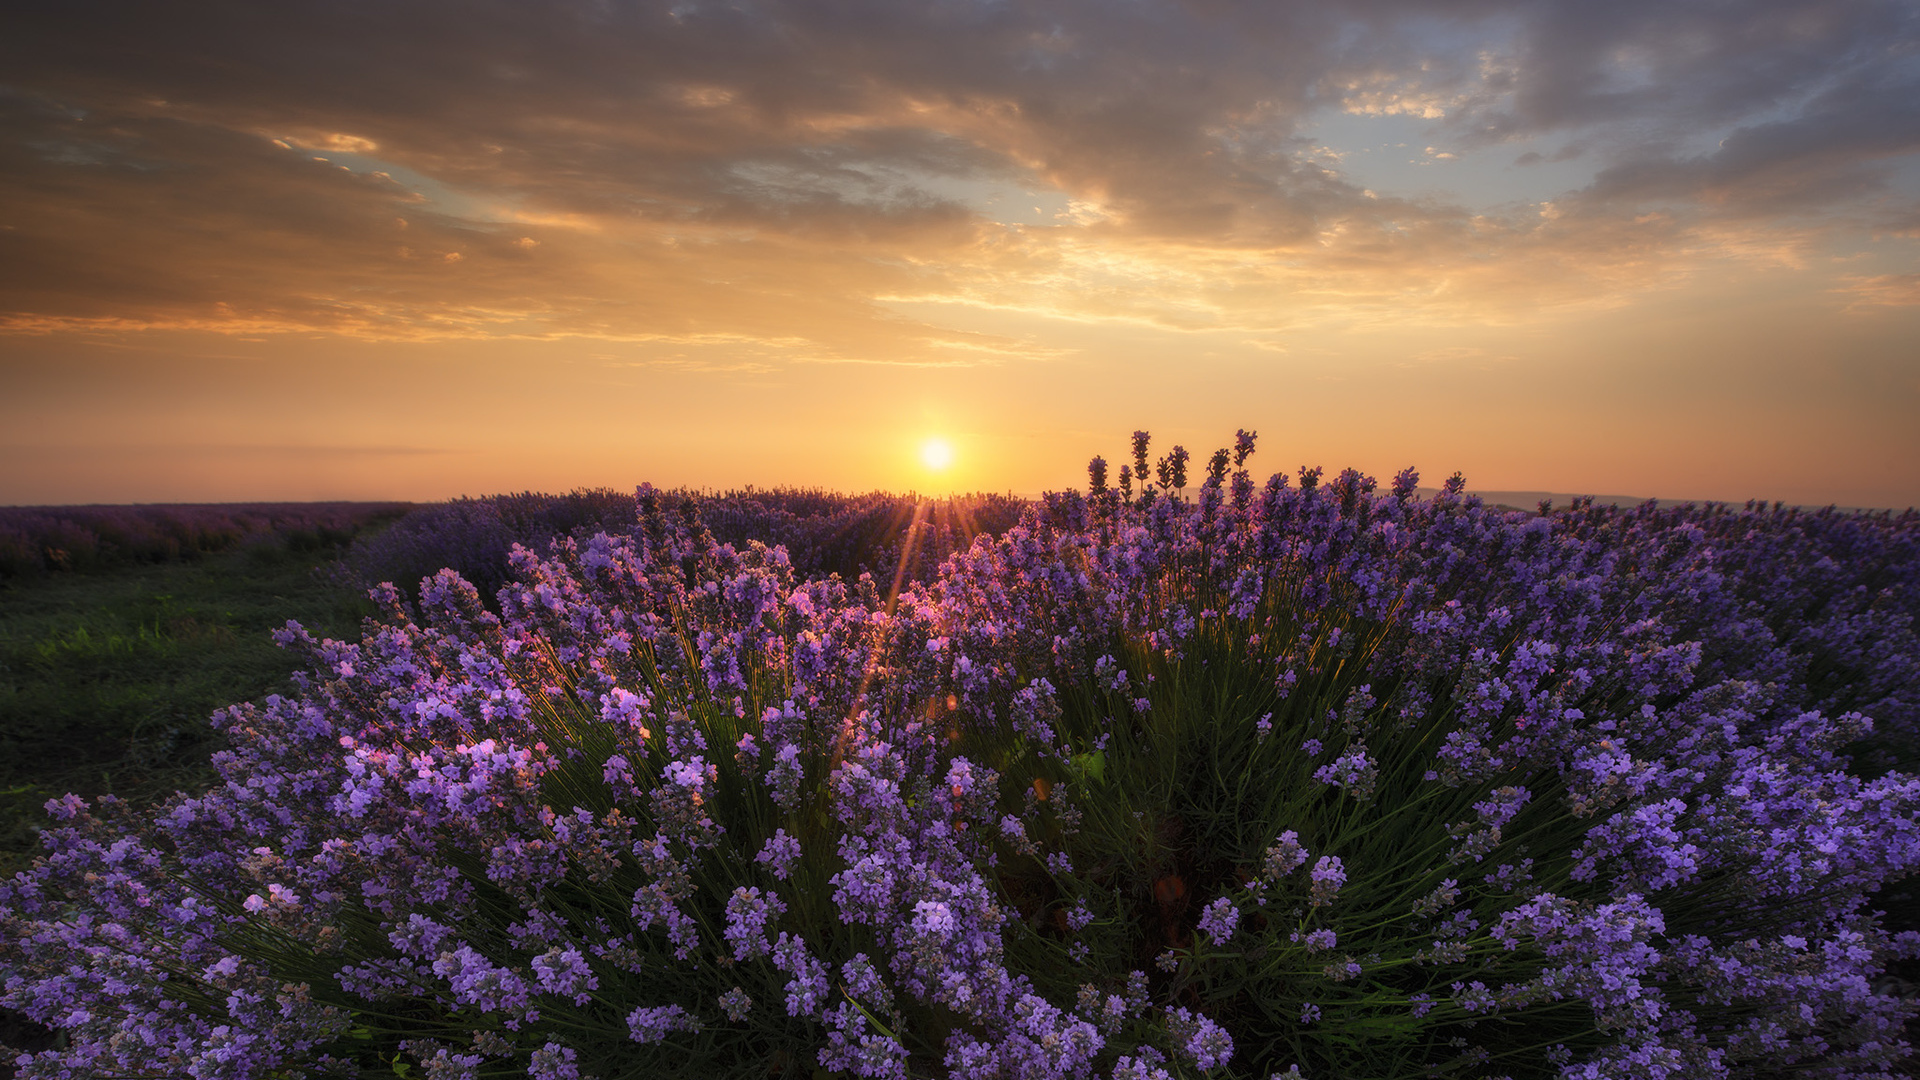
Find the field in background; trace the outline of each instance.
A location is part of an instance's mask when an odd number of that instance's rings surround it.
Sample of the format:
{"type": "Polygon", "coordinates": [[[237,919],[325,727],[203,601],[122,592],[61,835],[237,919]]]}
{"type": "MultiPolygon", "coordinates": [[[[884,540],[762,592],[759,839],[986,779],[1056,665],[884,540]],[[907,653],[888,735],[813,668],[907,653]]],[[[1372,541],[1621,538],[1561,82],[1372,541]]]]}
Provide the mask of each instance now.
{"type": "Polygon", "coordinates": [[[381,527],[411,510],[412,503],[323,502],[319,503],[267,503],[0,507],[0,582],[64,573],[94,573],[127,567],[184,561],[247,547],[284,548],[295,553],[319,553],[353,541],[364,529],[381,527]]]}

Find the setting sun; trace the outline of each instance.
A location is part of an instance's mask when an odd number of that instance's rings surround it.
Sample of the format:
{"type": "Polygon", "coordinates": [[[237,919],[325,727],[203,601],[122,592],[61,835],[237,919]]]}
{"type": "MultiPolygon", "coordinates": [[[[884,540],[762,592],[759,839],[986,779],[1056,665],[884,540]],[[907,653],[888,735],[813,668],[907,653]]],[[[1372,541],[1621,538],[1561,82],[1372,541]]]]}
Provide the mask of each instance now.
{"type": "Polygon", "coordinates": [[[937,471],[946,469],[953,461],[953,451],[949,443],[942,438],[928,438],[922,445],[920,454],[922,462],[927,468],[937,471]]]}

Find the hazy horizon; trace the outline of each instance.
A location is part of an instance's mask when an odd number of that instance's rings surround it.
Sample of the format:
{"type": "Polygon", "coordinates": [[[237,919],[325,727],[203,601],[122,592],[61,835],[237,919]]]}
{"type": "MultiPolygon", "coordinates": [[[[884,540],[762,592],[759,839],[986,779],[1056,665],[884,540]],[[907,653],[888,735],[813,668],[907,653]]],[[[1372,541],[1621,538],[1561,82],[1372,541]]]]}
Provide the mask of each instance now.
{"type": "Polygon", "coordinates": [[[1254,472],[1353,466],[1385,480],[1411,464],[1433,485],[1458,469],[1476,491],[1636,492],[1661,499],[1904,508],[1920,500],[1920,8],[1893,0],[1752,0],[1714,7],[1665,3],[1319,3],[665,2],[78,3],[0,13],[0,505],[439,498],[520,490],[661,486],[1031,492],[1080,486],[1092,454],[1119,465],[1136,427],[1203,458],[1242,427],[1262,433],[1254,472]]]}
{"type": "MultiPolygon", "coordinates": [[[[1709,500],[1541,490],[1480,490],[1469,485],[1463,493],[1493,505],[1531,511],[1544,499],[1554,508],[1565,508],[1577,499],[1590,499],[1594,504],[1630,508],[1651,501],[1662,506],[1719,504],[1744,507],[1750,500],[1709,500]]],[[[206,502],[154,502],[54,504],[0,504],[0,509],[45,510],[133,507],[202,506],[235,506],[267,504],[274,500],[231,500],[206,502]]],[[[823,489],[835,494],[854,496],[879,493],[938,499],[1002,495],[1035,502],[1049,493],[1041,491],[1025,492],[980,490],[932,495],[910,489],[901,491],[823,489]]],[[[465,492],[445,499],[423,500],[312,500],[316,503],[334,502],[373,505],[394,502],[409,502],[421,506],[463,498],[485,498],[519,493],[515,491],[465,492]]],[[[1846,513],[1863,512],[1903,512],[1914,507],[1864,507],[1829,504],[1784,504],[1794,509],[1815,511],[1830,508],[1846,513]]],[[[690,489],[716,496],[742,492],[751,489],[769,490],[757,484],[730,488],[690,489]]],[[[1424,486],[1417,488],[1414,497],[1423,500],[1437,495],[1441,489],[1424,486]]],[[[580,488],[551,490],[539,494],[562,495],[580,488]]],[[[1764,510],[1772,501],[1756,500],[1764,510]]]]}

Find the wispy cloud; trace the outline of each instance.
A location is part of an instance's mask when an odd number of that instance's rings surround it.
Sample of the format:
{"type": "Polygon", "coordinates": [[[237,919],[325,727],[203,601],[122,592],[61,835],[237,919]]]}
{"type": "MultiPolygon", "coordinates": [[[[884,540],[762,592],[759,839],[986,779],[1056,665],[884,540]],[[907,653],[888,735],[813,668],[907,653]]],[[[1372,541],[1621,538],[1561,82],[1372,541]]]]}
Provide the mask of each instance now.
{"type": "Polygon", "coordinates": [[[1920,307],[1920,273],[1865,276],[1848,276],[1842,279],[1841,292],[1852,299],[1851,308],[1870,307],[1920,307]]]}

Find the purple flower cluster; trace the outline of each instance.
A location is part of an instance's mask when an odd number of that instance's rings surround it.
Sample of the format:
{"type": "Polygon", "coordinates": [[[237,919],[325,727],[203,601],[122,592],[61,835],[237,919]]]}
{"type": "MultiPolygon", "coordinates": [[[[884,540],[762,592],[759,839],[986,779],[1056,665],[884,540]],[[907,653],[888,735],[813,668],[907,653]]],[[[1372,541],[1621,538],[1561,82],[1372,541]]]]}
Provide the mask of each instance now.
{"type": "Polygon", "coordinates": [[[1333,762],[1315,771],[1313,775],[1315,780],[1323,784],[1337,785],[1358,801],[1365,802],[1373,797],[1378,777],[1377,766],[1363,745],[1355,745],[1333,762]]]}
{"type": "Polygon", "coordinates": [[[1311,886],[1308,903],[1315,907],[1323,907],[1333,902],[1342,886],[1346,883],[1347,875],[1340,857],[1330,855],[1319,858],[1310,872],[1311,886]]]}
{"type": "Polygon", "coordinates": [[[1197,923],[1197,928],[1208,935],[1215,943],[1224,943],[1231,939],[1240,919],[1240,913],[1230,898],[1220,897],[1209,904],[1197,923]]]}
{"type": "Polygon", "coordinates": [[[388,585],[358,643],[281,635],[310,665],[294,696],[226,710],[219,785],[136,820],[114,799],[55,801],[43,859],[0,889],[0,1004],[66,1033],[65,1048],[18,1059],[22,1077],[160,1073],[210,1079],[413,1064],[429,1075],[838,1072],[853,1076],[1168,1077],[1178,1074],[1729,1076],[1772,1070],[1836,1077],[1885,1076],[1915,1007],[1875,979],[1920,942],[1888,929],[1875,897],[1920,868],[1920,780],[1865,757],[1899,758],[1915,732],[1916,520],[1749,510],[1499,512],[1448,488],[1422,502],[1410,470],[1384,492],[1357,471],[1251,481],[1245,432],[1187,499],[1184,448],[1150,463],[1143,432],[1115,487],[1052,496],[1002,536],[982,535],[925,576],[802,578],[784,548],[719,542],[686,505],[642,487],[634,527],[516,548],[495,609],[452,571],[425,580],[415,601],[388,585]]]}

